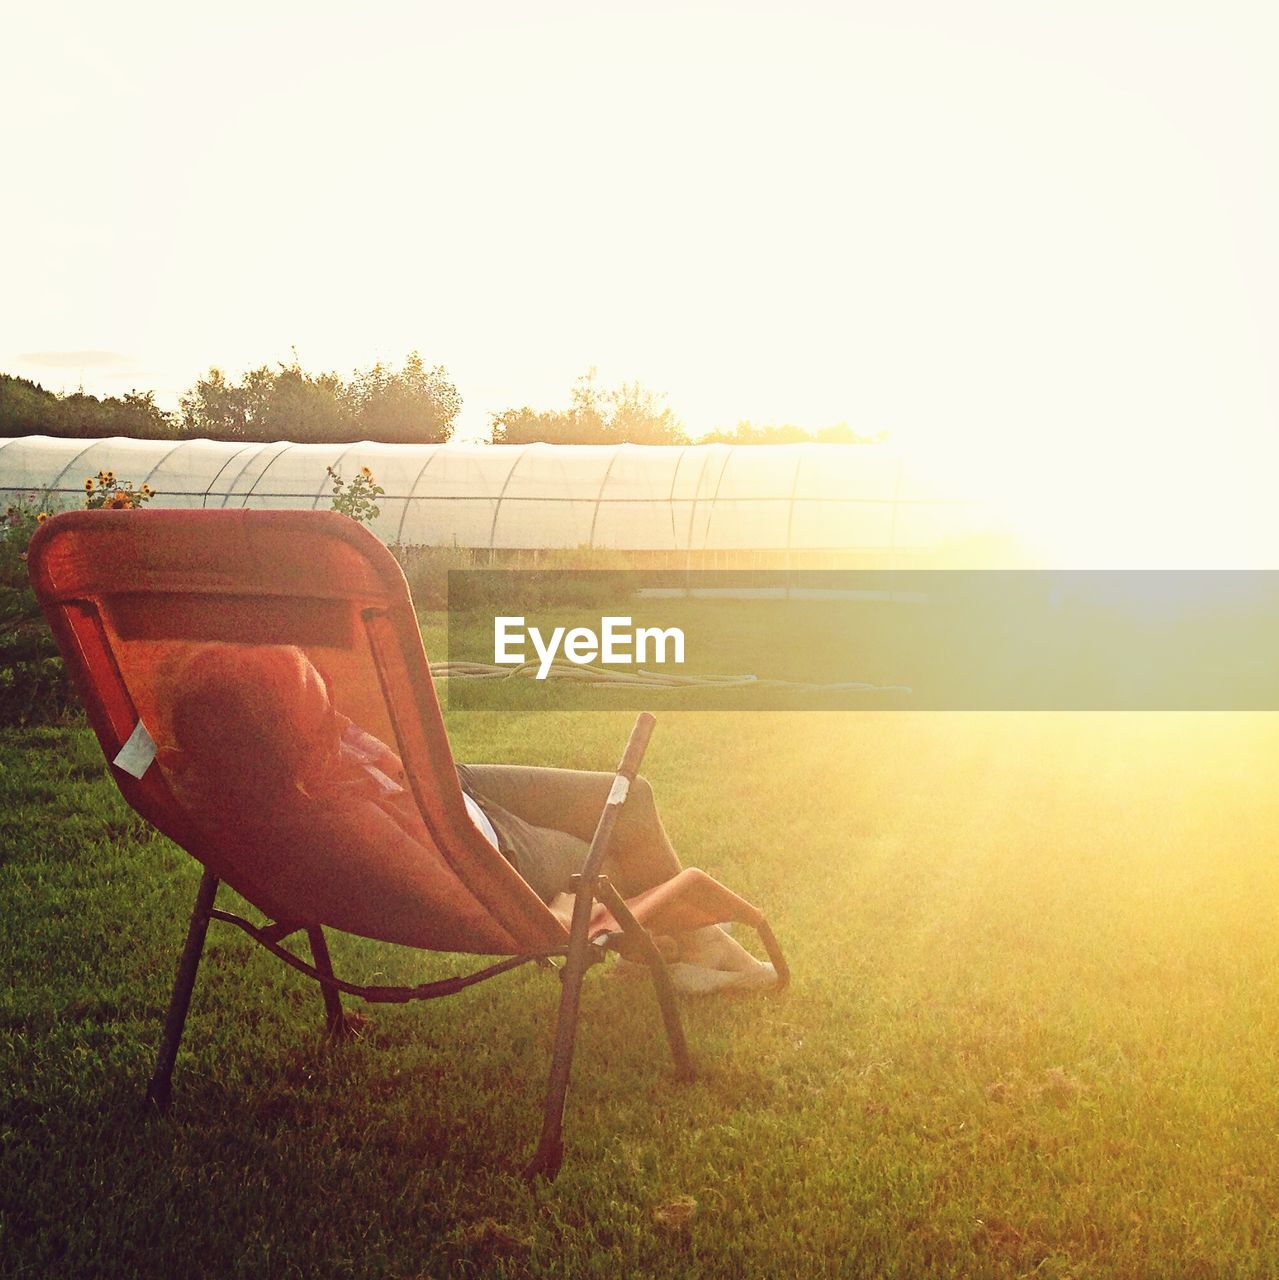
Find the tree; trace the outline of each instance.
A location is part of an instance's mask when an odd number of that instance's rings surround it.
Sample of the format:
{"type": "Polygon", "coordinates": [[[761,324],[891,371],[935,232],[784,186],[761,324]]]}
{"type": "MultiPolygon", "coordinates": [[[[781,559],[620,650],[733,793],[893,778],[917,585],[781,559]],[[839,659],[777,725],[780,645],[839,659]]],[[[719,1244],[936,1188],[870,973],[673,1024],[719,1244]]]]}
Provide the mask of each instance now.
{"type": "Polygon", "coordinates": [[[176,414],[157,407],[154,391],[140,392],[134,389],[117,400],[108,400],[103,403],[114,405],[115,426],[111,434],[144,438],[177,438],[179,434],[179,425],[176,414]]]}
{"type": "Polygon", "coordinates": [[[350,415],[343,400],[344,388],[337,374],[308,375],[295,360],[291,365],[281,364],[274,370],[264,365],[247,372],[239,383],[230,381],[217,367],[179,399],[182,435],[224,440],[265,441],[287,439],[306,443],[349,439],[350,415]]]}
{"type": "Polygon", "coordinates": [[[402,369],[380,363],[368,370],[355,372],[347,383],[337,373],[308,374],[296,359],[273,369],[265,365],[248,372],[236,383],[215,367],[180,399],[183,435],[230,440],[320,442],[347,442],[366,439],[392,443],[434,443],[449,439],[462,399],[441,365],[428,369],[415,351],[407,357],[402,369]]]}
{"type": "Polygon", "coordinates": [[[138,438],[174,438],[179,430],[174,416],[157,407],[153,392],[132,391],[123,396],[99,399],[80,390],[65,396],[60,396],[27,379],[0,374],[0,436],[43,434],[62,437],[94,438],[117,435],[138,438]]]}
{"type": "Polygon", "coordinates": [[[407,356],[401,371],[380,363],[365,371],[357,371],[343,393],[344,402],[351,417],[353,433],[349,439],[368,439],[391,443],[434,443],[447,441],[452,434],[456,417],[462,407],[462,399],[443,366],[427,368],[418,352],[414,351],[407,356]]]}
{"type": "Polygon", "coordinates": [[[615,439],[644,444],[678,444],[688,441],[682,425],[669,407],[660,404],[661,398],[635,382],[623,384],[608,396],[611,406],[610,433],[615,439]]]}
{"type": "Polygon", "coordinates": [[[182,435],[222,440],[243,440],[257,438],[249,434],[249,414],[247,392],[243,386],[229,382],[220,369],[212,367],[205,378],[198,380],[192,388],[179,397],[182,435]]]}
{"type": "Polygon", "coordinates": [[[603,390],[596,384],[596,371],[593,367],[577,381],[571,392],[571,407],[565,410],[535,410],[528,406],[510,409],[491,415],[490,438],[494,444],[519,444],[537,442],[561,444],[607,444],[627,442],[650,444],[674,444],[687,442],[685,430],[672,410],[661,403],[664,397],[650,391],[637,382],[623,383],[614,390],[603,390]]]}
{"type": "Polygon", "coordinates": [[[557,444],[574,443],[600,443],[599,439],[584,436],[572,413],[564,411],[538,411],[527,406],[491,414],[490,441],[495,444],[518,444],[541,442],[557,444]]]}
{"type": "Polygon", "coordinates": [[[16,436],[34,434],[59,435],[59,398],[40,385],[27,379],[0,373],[0,436],[16,436]]]}
{"type": "Polygon", "coordinates": [[[719,429],[701,437],[698,443],[753,444],[809,443],[838,444],[857,444],[880,443],[887,438],[887,433],[882,431],[872,436],[859,434],[843,422],[813,431],[791,424],[756,426],[748,421],[740,421],[733,431],[719,429]]]}
{"type": "Polygon", "coordinates": [[[286,439],[301,442],[327,442],[350,438],[351,413],[344,401],[345,387],[336,373],[309,375],[302,370],[295,359],[290,366],[281,365],[276,373],[253,385],[258,404],[255,420],[260,439],[271,440],[286,439]]]}

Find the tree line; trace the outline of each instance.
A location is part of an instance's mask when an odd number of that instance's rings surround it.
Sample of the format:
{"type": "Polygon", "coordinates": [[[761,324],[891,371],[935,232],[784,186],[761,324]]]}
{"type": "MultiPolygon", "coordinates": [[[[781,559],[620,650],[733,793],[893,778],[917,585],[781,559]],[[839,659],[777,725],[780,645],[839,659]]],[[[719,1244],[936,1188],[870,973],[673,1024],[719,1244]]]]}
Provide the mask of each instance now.
{"type": "MultiPolygon", "coordinates": [[[[443,366],[428,366],[414,351],[398,366],[380,363],[344,378],[336,373],[309,374],[297,361],[252,369],[236,380],[215,367],[180,396],[177,411],[162,410],[151,391],[98,398],[81,390],[61,396],[28,379],[0,373],[0,436],[43,435],[85,438],[112,436],[166,439],[205,438],[248,442],[286,439],[304,443],[338,443],[370,440],[388,443],[442,443],[451,439],[463,399],[443,366]]],[[[593,368],[576,381],[565,409],[510,408],[490,415],[489,442],[497,444],[550,443],[575,444],[690,444],[688,432],[662,396],[633,381],[611,389],[599,385],[593,368]]],[[[883,434],[863,437],[842,423],[812,433],[790,424],[757,426],[748,421],[701,436],[700,442],[741,444],[806,442],[867,443],[883,439],[883,434]]]]}

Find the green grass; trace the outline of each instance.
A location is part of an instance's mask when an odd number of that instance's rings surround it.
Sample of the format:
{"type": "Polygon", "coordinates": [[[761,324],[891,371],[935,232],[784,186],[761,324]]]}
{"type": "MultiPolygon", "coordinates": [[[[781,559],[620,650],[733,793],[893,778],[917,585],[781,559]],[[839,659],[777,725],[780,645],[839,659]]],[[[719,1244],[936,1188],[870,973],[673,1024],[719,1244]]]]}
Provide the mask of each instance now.
{"type": "MultiPolygon", "coordinates": [[[[0,737],[0,1271],[12,1275],[483,1276],[1272,1276],[1279,1273],[1279,875],[1278,720],[1266,716],[665,713],[645,765],[683,855],[765,905],[796,974],[787,995],[684,1005],[702,1081],[674,1087],[649,993],[597,972],[589,977],[560,1180],[531,1194],[517,1176],[535,1141],[558,987],[550,975],[529,969],[430,1005],[378,1009],[365,1041],[325,1048],[318,992],[228,927],[214,924],[177,1069],[171,1119],[144,1121],[139,1108],[199,868],[124,807],[84,729],[11,730],[0,737]],[[666,1223],[660,1210],[684,1196],[697,1202],[690,1221],[666,1223]]],[[[458,758],[610,767],[625,740],[630,714],[451,715],[458,758]]],[[[466,964],[335,936],[335,960],[358,977],[417,981],[466,964]]]]}

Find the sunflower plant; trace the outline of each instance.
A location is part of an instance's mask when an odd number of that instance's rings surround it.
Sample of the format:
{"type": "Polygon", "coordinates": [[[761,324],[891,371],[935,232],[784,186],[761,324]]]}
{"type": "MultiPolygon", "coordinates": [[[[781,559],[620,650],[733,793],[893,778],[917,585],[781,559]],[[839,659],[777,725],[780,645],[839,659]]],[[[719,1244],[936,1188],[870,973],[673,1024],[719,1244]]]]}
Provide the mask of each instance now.
{"type": "Polygon", "coordinates": [[[373,473],[369,467],[363,466],[349,484],[334,467],[330,466],[325,469],[332,482],[333,499],[331,505],[332,510],[346,515],[360,523],[365,523],[378,517],[381,511],[374,500],[385,493],[384,488],[377,484],[373,473]]]}
{"type": "MultiPolygon", "coordinates": [[[[19,496],[16,503],[8,506],[0,523],[0,592],[16,588],[25,592],[27,587],[25,563],[27,545],[36,529],[49,518],[52,505],[49,493],[33,493],[19,496]]],[[[0,625],[7,618],[6,610],[0,605],[0,625]]],[[[30,609],[31,616],[36,616],[38,610],[30,609]]]]}
{"type": "Polygon", "coordinates": [[[111,509],[124,510],[140,508],[156,494],[145,482],[136,489],[131,481],[119,481],[112,470],[100,470],[97,475],[84,479],[85,509],[111,509]]]}

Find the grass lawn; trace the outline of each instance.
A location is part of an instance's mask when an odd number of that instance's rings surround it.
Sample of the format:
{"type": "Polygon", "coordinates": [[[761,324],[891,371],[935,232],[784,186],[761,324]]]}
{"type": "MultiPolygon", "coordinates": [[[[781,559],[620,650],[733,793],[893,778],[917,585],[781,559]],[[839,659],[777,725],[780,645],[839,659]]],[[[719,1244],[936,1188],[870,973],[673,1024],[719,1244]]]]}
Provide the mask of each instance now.
{"type": "MultiPolygon", "coordinates": [[[[1279,718],[1265,716],[663,712],[645,766],[683,855],[765,906],[795,971],[786,995],[684,1004],[702,1081],[675,1088],[650,993],[599,971],[589,977],[560,1180],[531,1194],[517,1175],[535,1142],[558,988],[550,974],[526,969],[442,1002],[373,1009],[374,1030],[358,1044],[324,1047],[319,992],[225,925],[213,924],[166,1120],[143,1121],[139,1109],[199,868],[123,806],[86,729],[7,730],[0,738],[0,1270],[9,1275],[480,1276],[1272,1276],[1279,1273],[1279,795],[1279,718]]],[[[449,724],[458,758],[610,768],[624,743],[631,713],[452,713],[449,724]]],[[[357,978],[415,982],[467,966],[335,935],[335,961],[357,978]]]]}

